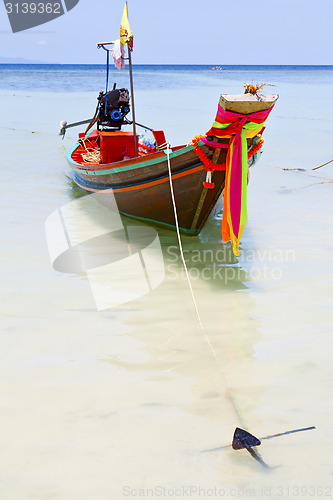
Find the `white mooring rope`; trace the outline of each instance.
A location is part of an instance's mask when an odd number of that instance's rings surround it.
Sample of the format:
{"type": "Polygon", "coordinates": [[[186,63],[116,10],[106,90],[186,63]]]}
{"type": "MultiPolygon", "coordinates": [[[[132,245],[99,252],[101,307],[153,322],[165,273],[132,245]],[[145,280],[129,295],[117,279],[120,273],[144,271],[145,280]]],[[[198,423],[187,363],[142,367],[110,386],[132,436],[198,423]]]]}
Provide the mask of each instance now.
{"type": "Polygon", "coordinates": [[[211,350],[220,372],[225,381],[227,388],[227,394],[236,412],[243,427],[246,428],[245,423],[239,408],[230,391],[230,387],[231,388],[225,373],[223,372],[221,367],[215,350],[203,325],[195,297],[189,274],[183,251],[179,228],[177,210],[174,193],[173,186],[171,169],[170,160],[170,145],[168,142],[166,145],[166,149],[168,168],[170,189],[172,201],[177,235],[181,257],[183,264],[194,306],[199,324],[202,331],[204,335],[205,339],[211,350]]]}

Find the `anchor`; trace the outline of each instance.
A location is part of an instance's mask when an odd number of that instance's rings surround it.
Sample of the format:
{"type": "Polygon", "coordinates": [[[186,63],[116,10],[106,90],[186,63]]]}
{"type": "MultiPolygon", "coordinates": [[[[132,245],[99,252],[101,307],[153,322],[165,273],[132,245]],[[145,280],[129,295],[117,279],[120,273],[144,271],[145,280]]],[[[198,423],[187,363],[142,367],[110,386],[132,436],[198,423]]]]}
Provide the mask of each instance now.
{"type": "Polygon", "coordinates": [[[261,440],[268,439],[285,435],[293,433],[305,431],[315,429],[315,425],[310,427],[304,428],[288,431],[281,433],[276,434],[263,437],[264,438],[259,439],[247,431],[237,427],[235,430],[232,443],[232,447],[234,450],[245,449],[252,455],[254,459],[260,463],[264,468],[270,468],[263,460],[259,454],[252,448],[261,445],[261,440]]]}
{"type": "MultiPolygon", "coordinates": [[[[260,455],[254,448],[260,445],[262,440],[269,439],[286,435],[294,433],[306,431],[316,429],[315,425],[310,427],[302,428],[279,433],[258,438],[249,432],[243,429],[236,427],[231,445],[234,450],[246,449],[256,461],[257,461],[265,468],[272,468],[267,464],[263,460],[260,455]]],[[[230,444],[207,450],[204,450],[204,452],[211,452],[218,451],[224,448],[229,448],[230,444]]]]}

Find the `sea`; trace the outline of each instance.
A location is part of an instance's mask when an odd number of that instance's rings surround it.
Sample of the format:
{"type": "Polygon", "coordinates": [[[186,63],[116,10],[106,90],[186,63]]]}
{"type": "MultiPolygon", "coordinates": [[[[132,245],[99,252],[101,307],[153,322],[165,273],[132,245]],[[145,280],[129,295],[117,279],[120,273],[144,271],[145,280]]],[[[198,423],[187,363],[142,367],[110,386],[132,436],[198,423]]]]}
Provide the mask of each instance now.
{"type": "MultiPolygon", "coordinates": [[[[221,235],[222,212],[213,213],[198,237],[181,236],[187,276],[175,232],[128,219],[105,207],[96,196],[85,195],[71,183],[66,155],[86,125],[69,128],[63,139],[58,133],[62,119],[70,124],[93,117],[99,92],[106,89],[106,69],[98,65],[0,65],[1,150],[1,299],[0,498],[4,500],[119,500],[123,498],[245,498],[268,499],[331,498],[333,494],[333,407],[332,318],[333,272],[333,66],[226,66],[220,71],[212,71],[210,66],[133,65],[136,121],[148,128],[163,129],[171,146],[189,143],[194,136],[207,133],[214,119],[220,94],[243,94],[245,83],[265,84],[259,92],[280,95],[265,125],[263,154],[250,171],[248,190],[248,221],[241,241],[239,257],[234,257],[229,244],[223,245],[221,235]],[[236,428],[243,429],[262,441],[252,454],[246,448],[235,450],[231,446],[236,428]],[[88,248],[91,261],[87,263],[81,256],[88,248]]],[[[128,71],[110,68],[109,86],[130,88],[128,71]]]]}

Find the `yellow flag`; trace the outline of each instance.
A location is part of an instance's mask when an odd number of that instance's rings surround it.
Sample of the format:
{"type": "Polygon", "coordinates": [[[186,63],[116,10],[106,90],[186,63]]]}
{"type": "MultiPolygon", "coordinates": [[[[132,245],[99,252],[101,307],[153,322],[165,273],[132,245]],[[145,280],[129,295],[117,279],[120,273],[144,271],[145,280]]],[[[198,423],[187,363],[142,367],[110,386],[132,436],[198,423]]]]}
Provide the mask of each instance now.
{"type": "Polygon", "coordinates": [[[125,44],[133,35],[130,28],[128,19],[127,4],[126,2],[125,4],[123,14],[120,27],[120,40],[123,47],[125,44]]]}

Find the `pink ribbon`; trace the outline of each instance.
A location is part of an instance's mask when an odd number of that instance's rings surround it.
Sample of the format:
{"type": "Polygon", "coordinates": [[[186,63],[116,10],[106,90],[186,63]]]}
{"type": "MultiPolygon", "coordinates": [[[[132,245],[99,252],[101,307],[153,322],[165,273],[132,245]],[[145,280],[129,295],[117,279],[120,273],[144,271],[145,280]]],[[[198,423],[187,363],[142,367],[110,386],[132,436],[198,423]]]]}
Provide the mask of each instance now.
{"type": "Polygon", "coordinates": [[[211,147],[218,148],[229,148],[229,144],[220,143],[208,140],[207,139],[206,137],[202,137],[201,140],[207,145],[211,147]]]}

